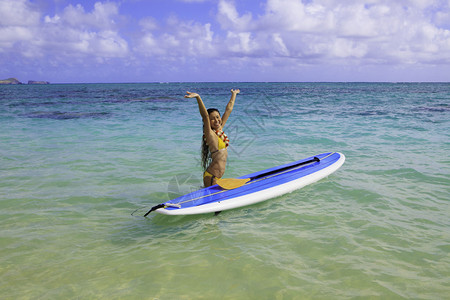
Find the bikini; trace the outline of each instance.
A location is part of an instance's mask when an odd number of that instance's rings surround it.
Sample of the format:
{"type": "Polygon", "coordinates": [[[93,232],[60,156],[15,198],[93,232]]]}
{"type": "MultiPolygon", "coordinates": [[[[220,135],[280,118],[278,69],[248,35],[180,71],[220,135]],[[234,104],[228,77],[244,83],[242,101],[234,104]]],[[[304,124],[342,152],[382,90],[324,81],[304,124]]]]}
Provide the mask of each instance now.
{"type": "MultiPolygon", "coordinates": [[[[212,155],[220,151],[226,150],[226,149],[229,145],[229,139],[225,133],[221,130],[214,130],[214,131],[218,137],[218,150],[211,152],[211,156],[212,155]]],[[[207,177],[211,177],[211,186],[213,183],[214,178],[218,178],[205,170],[203,177],[203,178],[207,177]]]]}

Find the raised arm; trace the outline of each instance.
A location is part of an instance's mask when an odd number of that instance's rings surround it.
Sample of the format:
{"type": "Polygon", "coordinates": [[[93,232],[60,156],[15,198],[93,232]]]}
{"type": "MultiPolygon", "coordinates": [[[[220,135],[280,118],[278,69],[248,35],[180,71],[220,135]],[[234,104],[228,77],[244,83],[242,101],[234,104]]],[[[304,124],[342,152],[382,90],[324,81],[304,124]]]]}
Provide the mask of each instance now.
{"type": "Polygon", "coordinates": [[[199,94],[196,93],[186,92],[185,98],[196,98],[198,105],[200,114],[203,120],[204,126],[204,128],[209,128],[210,130],[210,124],[209,115],[205,106],[199,94]]]}
{"type": "Polygon", "coordinates": [[[236,90],[231,89],[231,97],[229,102],[226,107],[226,109],[222,117],[222,129],[225,125],[225,124],[229,117],[233,109],[236,97],[237,94],[241,92],[240,91],[239,89],[234,89],[236,90]]]}

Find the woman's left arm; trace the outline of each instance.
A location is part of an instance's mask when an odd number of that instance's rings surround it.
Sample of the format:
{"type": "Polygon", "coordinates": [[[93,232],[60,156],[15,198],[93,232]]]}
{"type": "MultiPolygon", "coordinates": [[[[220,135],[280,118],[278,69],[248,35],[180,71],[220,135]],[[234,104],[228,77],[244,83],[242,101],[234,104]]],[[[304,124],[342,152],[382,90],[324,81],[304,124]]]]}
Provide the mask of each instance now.
{"type": "Polygon", "coordinates": [[[222,128],[223,128],[231,113],[233,109],[236,97],[236,95],[240,93],[240,90],[238,89],[231,89],[231,97],[229,102],[226,107],[226,109],[222,117],[222,128]]]}

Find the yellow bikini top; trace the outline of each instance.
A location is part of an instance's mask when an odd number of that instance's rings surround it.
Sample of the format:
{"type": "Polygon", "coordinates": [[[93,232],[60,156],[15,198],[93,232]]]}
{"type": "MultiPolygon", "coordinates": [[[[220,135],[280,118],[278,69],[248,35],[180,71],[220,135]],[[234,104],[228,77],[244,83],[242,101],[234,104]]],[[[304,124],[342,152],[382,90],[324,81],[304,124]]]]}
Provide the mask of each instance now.
{"type": "Polygon", "coordinates": [[[219,150],[227,148],[229,145],[229,139],[225,133],[221,130],[215,130],[215,132],[218,137],[218,148],[219,150]]]}
{"type": "Polygon", "coordinates": [[[218,148],[219,150],[224,149],[227,147],[227,146],[224,141],[220,138],[218,138],[218,148]]]}
{"type": "MultiPolygon", "coordinates": [[[[218,137],[218,150],[226,149],[229,145],[229,139],[225,133],[221,130],[214,130],[214,131],[218,137]]],[[[204,135],[203,137],[206,142],[206,139],[204,135]]],[[[215,150],[214,152],[216,152],[215,150]]]]}

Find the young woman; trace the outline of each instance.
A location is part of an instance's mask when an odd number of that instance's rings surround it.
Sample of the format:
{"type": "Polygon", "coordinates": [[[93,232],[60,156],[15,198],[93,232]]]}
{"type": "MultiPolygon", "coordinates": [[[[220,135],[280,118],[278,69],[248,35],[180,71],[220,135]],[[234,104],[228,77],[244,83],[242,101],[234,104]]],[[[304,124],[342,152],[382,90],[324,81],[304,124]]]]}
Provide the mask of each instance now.
{"type": "Polygon", "coordinates": [[[214,108],[206,109],[206,108],[199,94],[189,92],[183,97],[188,98],[196,98],[201,116],[203,121],[202,161],[202,165],[204,172],[203,176],[204,186],[207,187],[216,184],[217,179],[221,178],[224,174],[227,160],[227,148],[229,144],[229,140],[223,129],[233,109],[236,96],[240,92],[239,88],[235,90],[231,89],[231,98],[226,107],[224,114],[221,117],[218,110],[214,108]]]}

